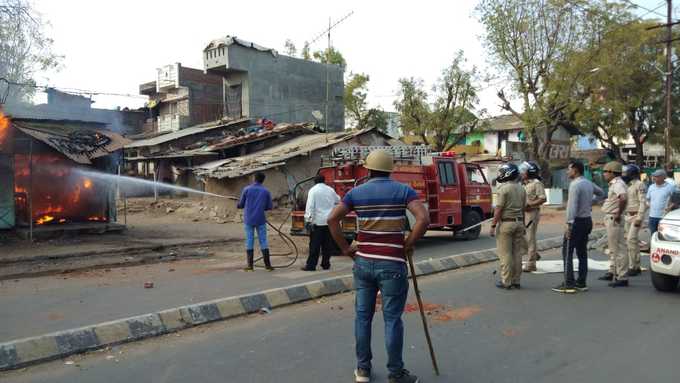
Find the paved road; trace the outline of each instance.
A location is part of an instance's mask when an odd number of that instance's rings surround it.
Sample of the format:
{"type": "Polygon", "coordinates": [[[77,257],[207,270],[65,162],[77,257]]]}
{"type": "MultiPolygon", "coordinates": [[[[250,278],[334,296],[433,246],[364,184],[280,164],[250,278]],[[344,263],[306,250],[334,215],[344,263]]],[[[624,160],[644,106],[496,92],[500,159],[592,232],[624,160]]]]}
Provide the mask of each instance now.
{"type": "MultiPolygon", "coordinates": [[[[332,270],[310,273],[299,270],[307,256],[303,253],[296,266],[271,273],[261,271],[254,273],[242,273],[242,260],[227,262],[217,259],[179,261],[174,263],[132,267],[81,273],[4,281],[0,281],[0,325],[0,342],[152,312],[172,307],[295,284],[351,272],[351,260],[338,257],[334,259],[332,270]],[[144,281],[154,281],[154,289],[143,289],[144,281]]],[[[454,240],[449,232],[432,232],[418,244],[418,258],[427,259],[495,247],[495,240],[485,234],[475,241],[454,240]]],[[[539,237],[543,238],[557,235],[562,227],[556,223],[544,227],[539,237]]]]}
{"type": "MultiPolygon", "coordinates": [[[[182,261],[174,263],[112,269],[107,272],[100,270],[92,272],[31,278],[0,282],[0,306],[4,308],[0,314],[0,341],[20,338],[55,331],[146,313],[171,307],[283,286],[351,272],[351,261],[338,258],[333,260],[333,270],[310,273],[300,271],[298,266],[272,273],[259,272],[252,274],[240,272],[241,263],[220,262],[215,259],[182,261]],[[142,289],[144,282],[149,280],[155,283],[154,289],[142,289]]],[[[495,247],[495,240],[485,235],[474,241],[453,240],[448,232],[432,232],[418,244],[418,257],[422,259],[431,258],[495,247]]],[[[557,236],[560,225],[549,225],[539,237],[557,236]]],[[[303,254],[298,265],[305,260],[303,254]]]]}
{"type": "MultiPolygon", "coordinates": [[[[408,368],[420,375],[423,382],[626,382],[671,381],[677,378],[677,319],[680,315],[679,294],[661,294],[652,290],[647,273],[632,280],[632,286],[626,289],[612,289],[595,280],[597,273],[589,275],[590,292],[566,296],[551,292],[549,288],[560,281],[561,274],[528,275],[523,278],[521,291],[502,291],[493,287],[491,271],[497,266],[491,263],[420,279],[425,302],[445,306],[430,316],[433,337],[442,372],[439,378],[433,376],[418,313],[405,314],[406,329],[405,358],[408,368]]],[[[204,326],[175,334],[71,359],[75,364],[67,365],[59,361],[0,376],[0,380],[15,383],[38,382],[267,382],[350,382],[354,362],[352,328],[352,293],[277,310],[269,315],[257,315],[204,326]]],[[[374,368],[377,382],[386,381],[381,317],[378,313],[374,330],[374,368]]]]}

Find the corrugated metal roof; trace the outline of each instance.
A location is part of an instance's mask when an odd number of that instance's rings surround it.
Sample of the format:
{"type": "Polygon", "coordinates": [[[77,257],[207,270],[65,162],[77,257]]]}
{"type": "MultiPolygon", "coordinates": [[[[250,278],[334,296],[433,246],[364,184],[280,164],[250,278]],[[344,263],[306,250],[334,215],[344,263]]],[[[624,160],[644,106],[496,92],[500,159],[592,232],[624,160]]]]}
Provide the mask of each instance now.
{"type": "Polygon", "coordinates": [[[355,132],[325,133],[299,136],[279,145],[243,156],[210,162],[197,166],[193,168],[195,175],[220,179],[225,178],[234,178],[275,167],[285,164],[286,160],[334,145],[368,133],[376,129],[366,129],[355,132]]]}
{"type": "Polygon", "coordinates": [[[238,124],[250,121],[248,118],[243,118],[238,120],[226,122],[216,121],[202,124],[157,136],[152,138],[135,141],[130,144],[125,146],[126,149],[158,145],[188,136],[205,132],[214,129],[238,124]]]}
{"type": "Polygon", "coordinates": [[[82,164],[91,164],[91,159],[108,155],[113,152],[120,149],[130,141],[118,134],[101,128],[101,124],[93,124],[64,121],[32,120],[15,120],[11,121],[14,127],[26,134],[46,144],[75,162],[82,164]]]}
{"type": "Polygon", "coordinates": [[[482,121],[483,126],[482,131],[503,131],[522,130],[524,127],[522,121],[515,116],[510,114],[506,115],[502,115],[489,118],[482,121]]]}

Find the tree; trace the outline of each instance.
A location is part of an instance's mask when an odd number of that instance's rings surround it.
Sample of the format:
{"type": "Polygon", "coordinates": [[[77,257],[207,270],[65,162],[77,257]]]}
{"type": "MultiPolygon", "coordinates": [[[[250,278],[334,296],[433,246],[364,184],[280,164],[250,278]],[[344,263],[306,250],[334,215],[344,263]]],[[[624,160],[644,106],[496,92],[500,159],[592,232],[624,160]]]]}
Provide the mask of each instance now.
{"type": "Polygon", "coordinates": [[[344,58],[340,52],[334,48],[330,47],[322,51],[315,51],[312,56],[317,61],[321,63],[328,63],[338,65],[344,67],[346,66],[346,62],[344,58]]]}
{"type": "Polygon", "coordinates": [[[585,98],[572,98],[579,79],[589,74],[587,59],[581,67],[571,67],[560,76],[556,76],[556,65],[572,53],[596,46],[604,30],[627,14],[626,7],[618,3],[576,0],[482,0],[475,10],[485,28],[484,43],[497,69],[512,81],[512,94],[507,94],[503,88],[498,93],[502,108],[511,113],[523,122],[531,148],[531,156],[542,164],[547,180],[550,173],[546,164],[553,134],[561,127],[575,127],[575,115],[585,98]],[[513,95],[522,107],[517,109],[512,102],[513,95]]]}
{"type": "MultiPolygon", "coordinates": [[[[62,57],[55,54],[52,50],[53,40],[46,35],[45,31],[47,24],[26,0],[0,0],[0,78],[4,78],[10,82],[35,84],[34,77],[36,73],[57,68],[62,57]]],[[[34,93],[35,88],[23,86],[9,86],[9,98],[18,101],[25,101],[34,93]]],[[[3,93],[7,89],[0,89],[3,93]]]]}
{"type": "Polygon", "coordinates": [[[286,39],[284,46],[285,50],[284,49],[285,54],[292,57],[296,57],[297,53],[297,50],[295,45],[291,39],[286,39]]]}
{"type": "MultiPolygon", "coordinates": [[[[647,30],[653,23],[631,20],[608,29],[596,47],[573,54],[566,58],[566,63],[558,68],[557,73],[561,74],[563,66],[568,68],[587,60],[594,68],[589,76],[582,77],[578,89],[585,97],[586,101],[576,114],[576,121],[583,131],[589,133],[611,149],[619,159],[621,155],[619,142],[630,137],[636,146],[636,162],[642,166],[643,143],[658,131],[663,129],[664,113],[658,113],[659,109],[663,110],[664,89],[662,77],[654,67],[663,62],[657,42],[663,38],[658,30],[647,30]]],[[[575,94],[575,98],[581,98],[580,94],[575,94]]]]}
{"type": "Polygon", "coordinates": [[[462,68],[465,61],[463,52],[459,51],[450,65],[442,71],[442,75],[432,89],[434,99],[433,103],[428,101],[429,96],[424,87],[423,80],[411,78],[403,78],[399,80],[400,87],[399,96],[395,103],[395,107],[400,113],[401,126],[404,131],[420,136],[425,144],[429,145],[436,151],[446,151],[474,130],[478,125],[480,120],[478,115],[485,111],[475,112],[478,102],[477,89],[473,83],[477,75],[476,67],[469,70],[462,68]]]}
{"type": "Polygon", "coordinates": [[[367,96],[367,84],[369,80],[369,76],[362,73],[350,73],[345,85],[344,96],[345,112],[350,121],[355,124],[356,129],[375,128],[384,132],[387,128],[387,117],[385,113],[378,108],[368,108],[366,100],[367,96]]]}
{"type": "Polygon", "coordinates": [[[303,45],[303,48],[301,52],[301,57],[306,60],[312,60],[312,57],[309,43],[306,40],[303,45]]]}

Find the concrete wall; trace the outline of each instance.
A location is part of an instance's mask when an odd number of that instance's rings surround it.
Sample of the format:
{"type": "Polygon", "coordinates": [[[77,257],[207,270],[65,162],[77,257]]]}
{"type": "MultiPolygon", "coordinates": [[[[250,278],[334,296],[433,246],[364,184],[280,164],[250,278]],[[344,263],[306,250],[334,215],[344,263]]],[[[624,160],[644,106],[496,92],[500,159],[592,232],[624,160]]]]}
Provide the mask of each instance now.
{"type": "MultiPolygon", "coordinates": [[[[311,111],[318,110],[325,114],[326,92],[326,65],[310,61],[270,53],[233,44],[226,49],[225,55],[205,61],[207,71],[223,75],[229,84],[241,83],[243,91],[243,112],[245,116],[256,118],[264,117],[275,121],[294,122],[306,122],[315,121],[311,111]]],[[[329,91],[329,131],[344,131],[344,107],[343,100],[344,84],[343,80],[344,68],[336,65],[328,65],[330,86],[329,91]]]]}

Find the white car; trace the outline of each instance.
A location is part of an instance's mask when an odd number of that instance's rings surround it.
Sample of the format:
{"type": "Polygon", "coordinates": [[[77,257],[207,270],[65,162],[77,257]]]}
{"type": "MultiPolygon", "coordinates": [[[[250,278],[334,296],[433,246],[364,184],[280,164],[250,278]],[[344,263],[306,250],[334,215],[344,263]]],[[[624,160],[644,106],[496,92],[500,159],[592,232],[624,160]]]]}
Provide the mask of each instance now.
{"type": "Polygon", "coordinates": [[[660,291],[673,291],[677,288],[680,277],[680,209],[669,212],[664,216],[659,225],[658,231],[652,235],[651,240],[650,254],[651,276],[652,282],[655,288],[660,291]]]}

